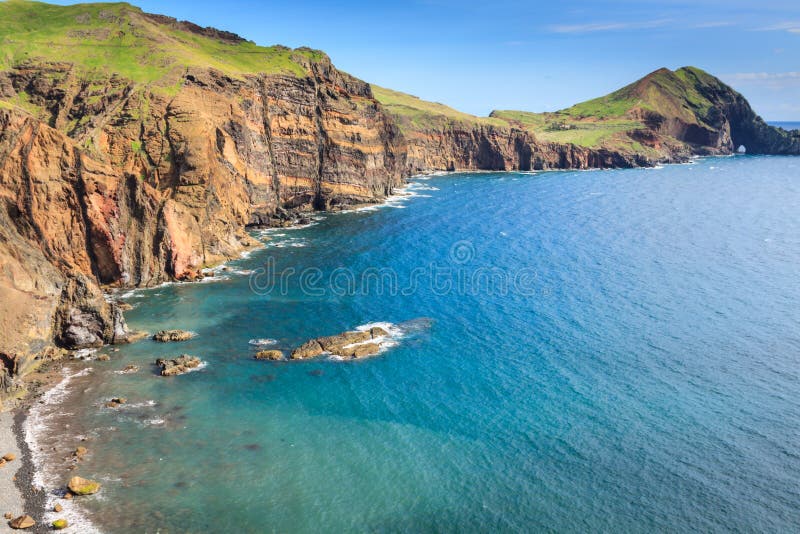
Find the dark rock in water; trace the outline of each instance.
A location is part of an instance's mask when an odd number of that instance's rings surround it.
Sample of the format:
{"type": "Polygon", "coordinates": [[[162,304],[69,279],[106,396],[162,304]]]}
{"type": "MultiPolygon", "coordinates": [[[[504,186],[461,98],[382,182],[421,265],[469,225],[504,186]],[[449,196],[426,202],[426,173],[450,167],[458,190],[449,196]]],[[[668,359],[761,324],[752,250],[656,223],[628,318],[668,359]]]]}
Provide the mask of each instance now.
{"type": "Polygon", "coordinates": [[[248,444],[244,446],[245,449],[251,451],[259,451],[263,448],[260,444],[254,443],[252,444],[248,444]]]}
{"type": "Polygon", "coordinates": [[[174,376],[186,373],[187,372],[200,366],[202,362],[200,359],[194,356],[184,354],[174,359],[157,359],[155,364],[161,367],[161,376],[174,376]]]}
{"type": "Polygon", "coordinates": [[[278,350],[263,350],[255,354],[254,358],[260,360],[265,360],[278,361],[284,359],[284,355],[282,351],[278,350]]]}
{"type": "Polygon", "coordinates": [[[174,342],[185,341],[191,339],[195,335],[191,332],[180,330],[164,330],[155,334],[152,338],[156,341],[163,342],[174,342]]]}
{"type": "Polygon", "coordinates": [[[113,398],[106,403],[105,406],[109,408],[116,408],[120,405],[127,403],[127,399],[122,397],[117,397],[119,398],[113,398]]]}
{"type": "Polygon", "coordinates": [[[250,380],[256,383],[260,383],[273,382],[275,379],[275,375],[269,374],[267,375],[260,375],[252,376],[251,375],[250,380]]]}
{"type": "Polygon", "coordinates": [[[313,376],[321,376],[325,373],[323,371],[319,369],[315,369],[315,370],[308,371],[308,375],[313,376]]]}

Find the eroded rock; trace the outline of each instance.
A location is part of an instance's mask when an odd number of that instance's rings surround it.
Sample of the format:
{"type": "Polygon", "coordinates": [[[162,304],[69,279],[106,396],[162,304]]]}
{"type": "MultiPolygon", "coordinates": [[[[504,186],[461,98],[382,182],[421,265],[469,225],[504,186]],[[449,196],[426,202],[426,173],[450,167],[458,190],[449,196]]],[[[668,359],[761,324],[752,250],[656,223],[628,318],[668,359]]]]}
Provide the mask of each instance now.
{"type": "Polygon", "coordinates": [[[34,520],[31,516],[27,515],[17,517],[9,522],[9,526],[13,529],[21,530],[31,528],[36,524],[34,520]]]}
{"type": "Polygon", "coordinates": [[[194,337],[194,333],[192,332],[181,330],[164,330],[155,334],[152,338],[156,341],[163,342],[176,342],[185,341],[190,339],[194,337]]]}
{"type": "Polygon", "coordinates": [[[356,359],[371,356],[380,352],[381,347],[379,341],[390,336],[384,328],[374,327],[369,330],[344,332],[333,336],[327,336],[310,340],[294,350],[291,354],[291,359],[304,359],[313,358],[328,353],[346,359],[356,359]]]}
{"type": "Polygon", "coordinates": [[[77,476],[74,476],[69,480],[68,487],[70,491],[73,495],[82,496],[94,494],[100,491],[102,485],[98,482],[94,481],[77,476]]]}
{"type": "Polygon", "coordinates": [[[282,351],[278,350],[262,350],[255,354],[254,358],[260,360],[267,360],[276,361],[284,359],[284,355],[282,351]]]}
{"type": "Polygon", "coordinates": [[[156,364],[161,367],[161,376],[174,376],[184,374],[199,367],[202,362],[198,357],[185,354],[173,359],[157,359],[156,364]]]}

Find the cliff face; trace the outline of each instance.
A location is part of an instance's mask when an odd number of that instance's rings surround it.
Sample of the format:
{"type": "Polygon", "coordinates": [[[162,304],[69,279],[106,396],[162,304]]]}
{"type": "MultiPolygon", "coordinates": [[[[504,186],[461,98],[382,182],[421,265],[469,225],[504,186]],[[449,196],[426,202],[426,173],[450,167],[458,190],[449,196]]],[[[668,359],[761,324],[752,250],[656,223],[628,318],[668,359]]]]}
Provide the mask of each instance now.
{"type": "Polygon", "coordinates": [[[540,141],[530,132],[513,128],[482,126],[449,125],[441,128],[405,131],[407,173],[414,174],[443,170],[517,170],[619,168],[654,165],[656,161],[639,154],[628,154],[602,148],[595,149],[571,144],[540,141]]]}
{"type": "Polygon", "coordinates": [[[305,63],[307,76],[255,75],[236,80],[212,69],[189,69],[177,79],[174,92],[144,87],[118,77],[85,83],[68,64],[29,64],[0,73],[0,101],[18,101],[22,94],[35,116],[10,105],[0,109],[0,290],[0,299],[13,305],[0,309],[0,352],[5,363],[0,369],[0,382],[9,386],[9,375],[22,373],[34,357],[52,349],[53,340],[61,347],[80,348],[126,340],[126,330],[120,313],[103,298],[100,286],[146,286],[173,279],[195,279],[203,267],[234,257],[252,244],[244,227],[292,217],[296,211],[378,202],[402,182],[404,159],[397,130],[373,98],[368,85],[334,69],[327,59],[305,63]]]}

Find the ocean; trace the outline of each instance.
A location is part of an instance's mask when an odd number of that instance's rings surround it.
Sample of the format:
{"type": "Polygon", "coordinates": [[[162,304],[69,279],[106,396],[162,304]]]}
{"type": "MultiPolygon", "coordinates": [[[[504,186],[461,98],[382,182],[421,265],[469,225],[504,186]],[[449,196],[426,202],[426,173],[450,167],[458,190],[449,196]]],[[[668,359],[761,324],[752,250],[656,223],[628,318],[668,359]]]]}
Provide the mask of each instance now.
{"type": "Polygon", "coordinates": [[[786,130],[800,130],[800,121],[769,121],[769,125],[780,127],[786,130]]]}
{"type": "Polygon", "coordinates": [[[652,169],[571,172],[451,174],[414,179],[406,192],[385,206],[317,217],[308,227],[254,232],[266,246],[202,283],[169,285],[125,294],[128,324],[135,330],[187,329],[198,334],[189,342],[161,344],[148,340],[104,352],[112,360],[79,362],[64,367],[67,380],[36,406],[26,424],[40,470],[36,481],[51,490],[76,474],[103,482],[100,494],[61,502],[75,532],[511,532],[796,531],[800,526],[800,276],[800,158],[736,156],[652,169]],[[305,340],[383,322],[395,342],[376,357],[358,361],[265,362],[253,360],[257,339],[287,352],[305,340]],[[156,375],[155,358],[194,354],[206,363],[199,371],[168,379],[156,375]],[[81,444],[90,454],[70,472],[70,453],[81,444]],[[112,397],[127,397],[127,404],[115,409],[103,406],[112,397]],[[129,363],[141,367],[138,373],[121,373],[129,363]]]}

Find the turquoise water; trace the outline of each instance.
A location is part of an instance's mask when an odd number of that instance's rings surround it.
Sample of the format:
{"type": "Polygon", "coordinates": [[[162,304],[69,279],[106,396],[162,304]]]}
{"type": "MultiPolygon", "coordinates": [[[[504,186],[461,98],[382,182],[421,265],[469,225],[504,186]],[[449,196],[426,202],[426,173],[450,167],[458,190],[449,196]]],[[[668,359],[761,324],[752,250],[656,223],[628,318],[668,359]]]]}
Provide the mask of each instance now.
{"type": "Polygon", "coordinates": [[[91,362],[92,373],[71,383],[69,428],[58,427],[56,444],[67,450],[85,433],[91,454],[76,472],[105,482],[101,496],[80,501],[90,520],[103,531],[277,532],[670,531],[796,531],[800,525],[800,175],[800,158],[734,157],[658,169],[585,172],[456,174],[421,180],[412,188],[415,196],[381,209],[329,216],[306,228],[272,232],[269,247],[233,264],[236,269],[254,269],[273,261],[272,274],[316,268],[324,281],[339,267],[349,267],[358,281],[369,267],[391,267],[402,290],[339,291],[290,278],[286,291],[254,292],[246,274],[210,283],[160,287],[127,298],[136,308],[125,315],[133,329],[184,328],[199,334],[188,343],[163,345],[147,340],[111,353],[112,362],[91,362]],[[252,360],[251,338],[273,338],[286,351],[303,341],[376,321],[397,323],[404,333],[397,346],[368,361],[263,362],[252,360]],[[200,371],[170,379],[155,376],[150,364],[156,357],[184,353],[200,356],[209,365],[200,371]],[[408,285],[417,269],[450,269],[451,288],[423,279],[408,285]],[[486,267],[494,267],[495,284],[458,284],[486,267]],[[117,411],[100,407],[111,396],[126,396],[130,404],[117,411]],[[130,362],[143,367],[138,374],[115,374],[130,362]]]}

